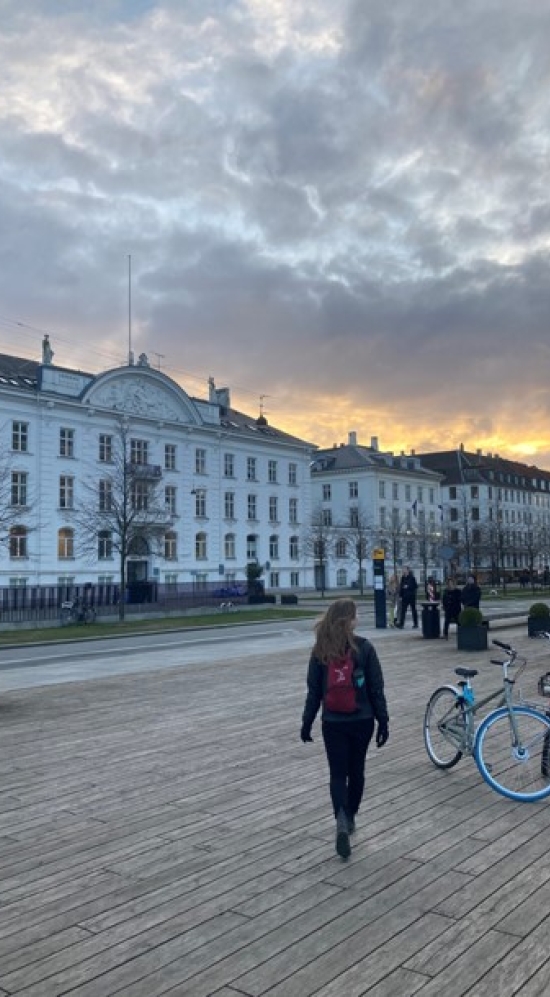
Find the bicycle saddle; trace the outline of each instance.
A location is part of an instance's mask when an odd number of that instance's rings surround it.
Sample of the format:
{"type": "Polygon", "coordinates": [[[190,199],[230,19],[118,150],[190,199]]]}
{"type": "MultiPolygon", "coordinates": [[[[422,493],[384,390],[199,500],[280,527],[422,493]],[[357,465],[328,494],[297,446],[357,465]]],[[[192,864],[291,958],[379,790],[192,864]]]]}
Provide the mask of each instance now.
{"type": "Polygon", "coordinates": [[[465,679],[469,679],[474,677],[478,674],[477,670],[459,667],[455,669],[455,674],[456,674],[465,679]]]}

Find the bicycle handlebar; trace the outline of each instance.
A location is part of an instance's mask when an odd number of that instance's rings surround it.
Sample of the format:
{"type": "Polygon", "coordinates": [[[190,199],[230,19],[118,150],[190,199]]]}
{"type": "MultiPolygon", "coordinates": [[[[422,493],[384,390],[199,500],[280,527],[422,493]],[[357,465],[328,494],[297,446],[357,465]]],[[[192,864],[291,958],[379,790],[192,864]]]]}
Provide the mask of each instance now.
{"type": "Polygon", "coordinates": [[[510,645],[494,639],[493,638],[492,642],[494,645],[499,647],[503,649],[508,652],[513,652],[514,648],[510,645]]]}

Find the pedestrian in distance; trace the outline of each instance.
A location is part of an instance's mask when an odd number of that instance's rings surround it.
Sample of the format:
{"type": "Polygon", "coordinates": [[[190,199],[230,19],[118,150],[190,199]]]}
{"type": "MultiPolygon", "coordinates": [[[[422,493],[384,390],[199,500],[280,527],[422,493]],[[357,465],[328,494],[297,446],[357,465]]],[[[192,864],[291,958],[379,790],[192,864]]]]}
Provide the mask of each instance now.
{"type": "Polygon", "coordinates": [[[398,625],[400,608],[399,595],[399,580],[396,574],[394,572],[389,579],[387,589],[387,594],[392,622],[390,623],[394,627],[398,625]]]}
{"type": "Polygon", "coordinates": [[[418,615],[416,605],[416,600],[418,584],[413,573],[408,566],[404,568],[400,583],[399,591],[401,606],[398,625],[401,630],[404,626],[407,610],[410,606],[413,622],[413,629],[418,628],[418,615]]]}
{"type": "Polygon", "coordinates": [[[467,582],[462,589],[461,598],[462,604],[464,608],[475,608],[479,610],[481,597],[481,590],[473,574],[469,574],[467,578],[467,582]]]}
{"type": "Polygon", "coordinates": [[[444,612],[444,620],[443,635],[446,640],[448,637],[450,623],[458,624],[458,618],[462,608],[461,591],[457,586],[455,579],[451,577],[448,580],[442,596],[442,604],[444,612]]]}
{"type": "Polygon", "coordinates": [[[369,641],[354,634],[357,623],[357,609],[353,599],[343,598],[332,603],[315,627],[315,641],[310,657],[307,675],[307,690],[300,735],[304,743],[312,741],[311,731],[318,712],[322,709],[322,734],[330,773],[330,794],[336,825],[336,853],[346,861],[351,852],[350,836],[355,830],[355,821],[364,793],[366,754],[376,726],[376,744],[378,748],[386,744],[389,736],[389,722],[382,669],[375,649],[369,641]]]}
{"type": "Polygon", "coordinates": [[[433,576],[429,576],[426,582],[426,597],[428,602],[439,602],[440,598],[440,594],[437,582],[437,579],[433,576]]]}

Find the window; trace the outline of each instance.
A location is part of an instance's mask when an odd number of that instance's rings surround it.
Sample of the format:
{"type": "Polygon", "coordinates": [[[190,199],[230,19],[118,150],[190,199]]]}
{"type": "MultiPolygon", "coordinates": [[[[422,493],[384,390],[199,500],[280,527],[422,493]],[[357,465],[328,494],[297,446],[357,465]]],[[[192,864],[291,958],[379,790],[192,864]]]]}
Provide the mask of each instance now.
{"type": "Polygon", "coordinates": [[[458,509],[454,508],[450,508],[450,521],[454,522],[458,521],[458,509]]]}
{"type": "Polygon", "coordinates": [[[323,501],[331,501],[331,484],[324,484],[322,487],[322,495],[323,501]]]}
{"type": "Polygon", "coordinates": [[[268,460],[268,483],[277,483],[277,461],[273,460],[268,460]]]}
{"type": "Polygon", "coordinates": [[[279,588],[280,583],[280,579],[279,572],[275,571],[270,572],[270,588],[273,589],[279,588]]]}
{"type": "Polygon", "coordinates": [[[111,435],[103,434],[99,434],[99,461],[102,462],[111,463],[113,459],[113,451],[112,447],[113,439],[111,435]]]}
{"type": "Polygon", "coordinates": [[[276,496],[269,496],[269,523],[278,522],[278,500],[276,496]]]}
{"type": "Polygon", "coordinates": [[[12,449],[15,451],[24,452],[28,452],[28,422],[12,421],[12,449]]]}
{"type": "Polygon", "coordinates": [[[59,447],[59,455],[63,457],[74,457],[74,430],[67,428],[60,428],[59,447]]]}
{"type": "Polygon", "coordinates": [[[474,499],[479,499],[479,487],[477,486],[471,486],[471,498],[474,499]]]}
{"type": "Polygon", "coordinates": [[[74,478],[71,476],[60,476],[59,483],[59,507],[63,509],[72,509],[74,505],[74,478]]]}
{"type": "Polygon", "coordinates": [[[289,498],[289,523],[294,524],[298,524],[298,499],[294,498],[289,498]]]}
{"type": "Polygon", "coordinates": [[[406,546],[406,553],[407,559],[412,560],[414,556],[414,542],[412,541],[407,541],[406,546]]]}
{"type": "Polygon", "coordinates": [[[411,486],[409,485],[405,485],[405,501],[410,502],[411,500],[411,486]]]}
{"type": "Polygon", "coordinates": [[[429,492],[429,501],[432,506],[435,502],[435,489],[430,487],[429,492]]]}
{"type": "Polygon", "coordinates": [[[27,586],[28,580],[25,576],[11,576],[9,579],[9,588],[24,588],[27,586]]]}
{"type": "Polygon", "coordinates": [[[28,474],[25,472],[11,472],[11,506],[26,507],[27,505],[27,492],[28,474]]]}
{"type": "Polygon", "coordinates": [[[132,439],[130,446],[130,461],[132,465],[147,465],[148,461],[148,441],[137,439],[132,439]]]}
{"type": "Polygon", "coordinates": [[[246,543],[247,547],[246,551],[247,561],[253,561],[257,560],[257,553],[258,549],[257,542],[258,539],[256,535],[250,534],[252,535],[247,535],[246,543]]]}
{"type": "Polygon", "coordinates": [[[224,518],[232,520],[235,518],[235,493],[231,491],[229,492],[225,492],[224,497],[224,518]]]}
{"type": "Polygon", "coordinates": [[[247,481],[256,481],[256,468],[257,464],[256,459],[257,458],[249,457],[247,459],[247,481]]]}
{"type": "Polygon", "coordinates": [[[28,536],[27,528],[23,526],[12,526],[9,532],[9,550],[10,558],[26,558],[28,554],[27,542],[28,536]]]}
{"type": "Polygon", "coordinates": [[[178,574],[173,572],[167,572],[164,576],[165,586],[174,588],[177,586],[178,578],[178,574]]]}
{"type": "Polygon", "coordinates": [[[297,485],[297,464],[293,463],[289,463],[288,468],[288,485],[297,485]]]}
{"type": "Polygon", "coordinates": [[[449,489],[449,496],[450,500],[456,500],[457,496],[457,490],[456,486],[450,486],[449,489]]]}
{"type": "Polygon", "coordinates": [[[336,579],[337,587],[347,587],[347,573],[346,569],[338,569],[336,579]]]}
{"type": "Polygon", "coordinates": [[[149,501],[149,487],[147,482],[138,480],[132,482],[131,489],[131,504],[134,511],[145,511],[148,509],[149,501]]]}
{"type": "Polygon", "coordinates": [[[69,528],[61,528],[58,532],[58,559],[70,559],[74,557],[74,531],[69,528]]]}
{"type": "Polygon", "coordinates": [[[224,543],[224,555],[226,559],[235,559],[236,555],[235,534],[231,533],[225,534],[224,543]]]}
{"type": "Polygon", "coordinates": [[[423,488],[420,486],[418,486],[417,491],[417,501],[419,502],[423,502],[423,488]]]}
{"type": "MultiPolygon", "coordinates": [[[[472,515],[472,520],[475,521],[479,521],[480,519],[480,512],[479,507],[472,507],[471,511],[472,515]]],[[[513,518],[513,514],[512,512],[512,516],[513,518]]]]}
{"type": "Polygon", "coordinates": [[[164,536],[164,556],[166,560],[177,560],[177,534],[173,531],[167,531],[164,536]]]}
{"type": "Polygon", "coordinates": [[[234,455],[230,453],[226,453],[224,456],[224,476],[232,479],[235,475],[234,467],[235,467],[234,455]]]}
{"type": "Polygon", "coordinates": [[[385,499],[385,482],[383,481],[379,481],[379,498],[384,499],[385,499]]]}
{"type": "Polygon", "coordinates": [[[113,553],[112,532],[105,530],[98,532],[98,560],[107,560],[112,559],[113,553]]]}
{"type": "Polygon", "coordinates": [[[255,494],[249,494],[247,497],[247,518],[250,520],[257,520],[257,498],[255,494]]]}
{"type": "Polygon", "coordinates": [[[357,507],[351,507],[349,511],[349,520],[350,526],[355,528],[359,527],[359,511],[357,507]]]}
{"type": "Polygon", "coordinates": [[[328,527],[332,526],[332,513],[331,509],[324,509],[322,512],[322,525],[328,527]]]}
{"type": "Polygon", "coordinates": [[[349,481],[349,499],[358,499],[358,481],[349,481]]]}
{"type": "Polygon", "coordinates": [[[269,556],[271,560],[275,560],[279,559],[279,539],[277,535],[271,535],[269,538],[269,556]]]}
{"type": "Polygon", "coordinates": [[[290,559],[295,560],[299,559],[299,540],[298,536],[291,536],[289,540],[289,553],[290,559]]]}
{"type": "Polygon", "coordinates": [[[380,527],[385,530],[386,524],[386,509],[385,507],[381,507],[379,511],[379,515],[380,527]]]}
{"type": "Polygon", "coordinates": [[[195,516],[199,518],[206,518],[206,489],[197,489],[195,492],[195,516]]]}
{"type": "Polygon", "coordinates": [[[207,535],[203,532],[198,532],[195,537],[195,556],[196,560],[203,560],[207,559],[207,535]]]}
{"type": "Polygon", "coordinates": [[[165,487],[165,508],[167,512],[172,516],[176,516],[176,502],[177,490],[175,486],[171,485],[165,487]]]}
{"type": "Polygon", "coordinates": [[[399,488],[398,483],[393,482],[392,485],[392,499],[396,502],[399,498],[399,488]]]}
{"type": "Polygon", "coordinates": [[[292,588],[298,588],[300,584],[300,575],[298,571],[294,571],[290,573],[290,584],[292,588]]]}
{"type": "Polygon", "coordinates": [[[103,479],[99,481],[99,511],[110,511],[112,508],[112,484],[110,480],[103,479]]]}
{"type": "Polygon", "coordinates": [[[195,451],[195,473],[202,475],[206,473],[206,450],[202,448],[197,448],[195,451]]]}
{"type": "Polygon", "coordinates": [[[347,558],[347,541],[341,538],[337,541],[336,545],[335,552],[337,558],[347,558]]]}
{"type": "Polygon", "coordinates": [[[164,464],[165,470],[172,471],[176,470],[176,445],[172,444],[165,444],[164,451],[164,464]]]}

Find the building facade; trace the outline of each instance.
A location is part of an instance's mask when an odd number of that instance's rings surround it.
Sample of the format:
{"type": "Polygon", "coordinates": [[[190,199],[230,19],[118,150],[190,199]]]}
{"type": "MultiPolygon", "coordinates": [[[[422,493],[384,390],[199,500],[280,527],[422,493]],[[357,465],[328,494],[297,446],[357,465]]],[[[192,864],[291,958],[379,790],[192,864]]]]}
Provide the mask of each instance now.
{"type": "Polygon", "coordinates": [[[372,437],[369,447],[358,444],[356,433],[350,432],[347,443],[317,451],[312,464],[313,519],[315,524],[312,547],[316,566],[316,585],[320,588],[320,571],[324,571],[326,588],[362,587],[359,572],[363,573],[363,585],[373,585],[372,554],[374,548],[384,548],[387,574],[398,573],[408,564],[421,581],[431,574],[442,578],[443,564],[440,554],[442,544],[440,474],[424,466],[418,456],[380,451],[377,437],[372,437]],[[315,528],[321,542],[315,551],[315,528]],[[320,564],[319,553],[326,553],[320,564]]]}
{"type": "Polygon", "coordinates": [[[313,585],[313,571],[301,545],[301,532],[311,513],[310,464],[315,447],[269,425],[264,417],[253,418],[231,408],[229,388],[217,389],[211,378],[208,399],[191,398],[173,379],[150,367],[144,354],[139,361],[94,375],[56,365],[46,336],[40,362],[0,355],[0,422],[4,460],[1,471],[2,542],[0,546],[0,582],[3,586],[108,584],[119,580],[115,515],[119,508],[115,494],[126,474],[131,474],[130,515],[141,528],[127,559],[126,581],[156,580],[161,583],[228,584],[245,579],[247,562],[256,561],[264,567],[263,581],[271,590],[308,588],[313,585]]]}

